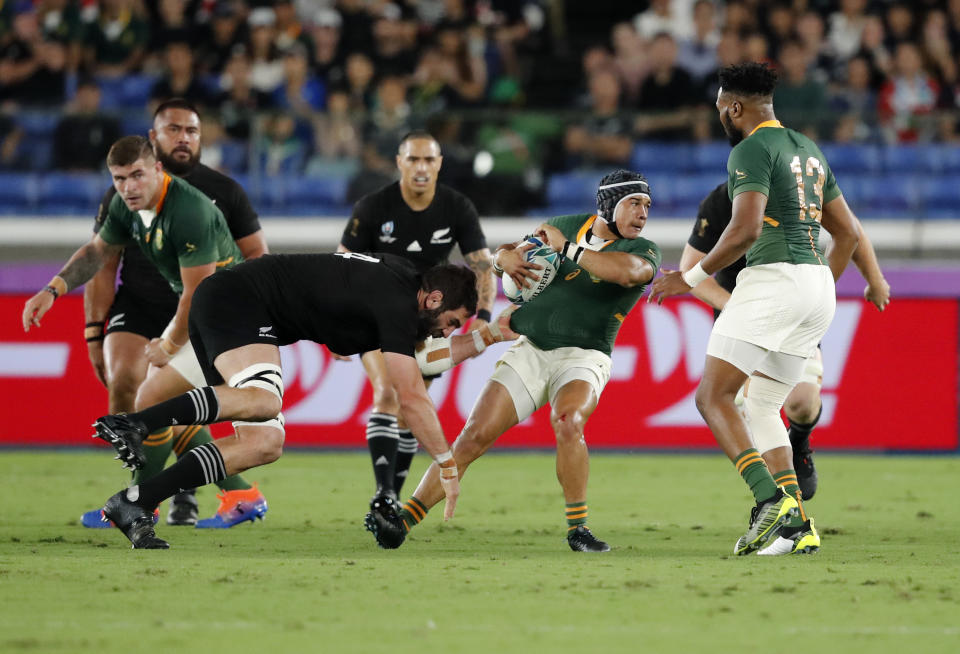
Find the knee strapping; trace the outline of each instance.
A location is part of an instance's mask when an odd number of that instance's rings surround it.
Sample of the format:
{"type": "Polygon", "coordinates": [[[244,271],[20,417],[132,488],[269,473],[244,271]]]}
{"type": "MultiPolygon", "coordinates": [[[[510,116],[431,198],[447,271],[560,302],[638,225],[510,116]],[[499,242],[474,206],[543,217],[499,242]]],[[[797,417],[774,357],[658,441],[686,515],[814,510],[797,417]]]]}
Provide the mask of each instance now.
{"type": "Polygon", "coordinates": [[[254,422],[252,421],[236,421],[232,422],[235,431],[240,426],[272,427],[278,429],[285,434],[285,420],[282,413],[278,413],[276,417],[265,421],[254,422]]]}
{"type": "Polygon", "coordinates": [[[235,388],[242,388],[255,387],[269,391],[282,401],[284,392],[284,387],[280,366],[274,364],[261,363],[250,366],[228,379],[228,386],[235,388]]]}
{"type": "Polygon", "coordinates": [[[780,411],[787,396],[791,390],[791,386],[775,380],[754,375],[749,378],[749,386],[744,399],[745,415],[750,428],[755,448],[761,453],[780,447],[789,446],[789,436],[780,415],[780,411]]]}

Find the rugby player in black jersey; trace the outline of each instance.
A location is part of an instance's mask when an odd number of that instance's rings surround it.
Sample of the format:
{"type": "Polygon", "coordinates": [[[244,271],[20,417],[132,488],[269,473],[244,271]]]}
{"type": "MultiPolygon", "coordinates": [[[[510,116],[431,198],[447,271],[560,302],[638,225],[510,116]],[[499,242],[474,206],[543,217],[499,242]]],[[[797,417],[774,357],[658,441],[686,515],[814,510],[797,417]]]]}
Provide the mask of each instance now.
{"type": "MultiPolygon", "coordinates": [[[[793,453],[793,463],[803,498],[807,501],[814,496],[818,485],[818,477],[812,456],[809,438],[821,415],[820,393],[823,370],[821,351],[818,347],[813,357],[808,358],[802,379],[788,395],[783,408],[789,422],[788,432],[793,453]]],[[[695,224],[681,256],[680,270],[689,270],[699,262],[716,244],[732,218],[732,204],[727,189],[727,183],[719,184],[700,204],[695,224]]],[[[867,282],[864,292],[864,298],[882,311],[889,302],[890,288],[879,266],[874,249],[861,224],[857,221],[860,232],[860,242],[851,259],[867,282]]],[[[691,293],[714,309],[715,316],[720,314],[737,282],[737,276],[747,264],[745,256],[694,287],[691,293]]]]}
{"type": "MultiPolygon", "coordinates": [[[[169,546],[155,535],[151,514],[159,502],[182,489],[205,485],[250,468],[272,462],[281,456],[284,434],[281,406],[284,391],[279,346],[311,339],[345,355],[381,350],[388,381],[415,436],[440,467],[447,503],[445,517],[452,517],[459,489],[456,465],[425,386],[415,353],[416,345],[428,336],[447,337],[464,324],[477,308],[476,276],[465,267],[441,265],[420,274],[409,261],[391,254],[338,253],[267,256],[209,277],[198,287],[190,314],[190,337],[209,385],[132,414],[103,416],[96,423],[98,435],[112,442],[122,456],[136,455],[147,435],[164,426],[233,420],[236,434],[195,448],[161,473],[110,497],[103,512],[131,541],[135,548],[155,549],[169,546]]],[[[451,337],[446,355],[453,364],[478,352],[474,333],[451,337]]],[[[392,504],[371,512],[372,531],[384,528],[401,537],[399,519],[392,504]]],[[[516,337],[504,326],[506,338],[516,337]]],[[[510,322],[508,314],[498,325],[510,322]]]]}
{"type": "MultiPolygon", "coordinates": [[[[137,247],[124,248],[122,257],[115,257],[84,287],[84,305],[89,356],[97,377],[108,388],[110,413],[126,412],[158,402],[183,391],[178,385],[172,394],[163,378],[180,376],[172,369],[143,383],[152,364],[161,364],[148,356],[147,349],[152,341],[155,345],[176,312],[179,297],[137,247]],[[120,285],[116,289],[117,267],[120,271],[120,285]]],[[[246,261],[269,251],[256,213],[241,186],[232,179],[200,163],[201,122],[198,111],[186,100],[175,98],[161,103],[156,110],[149,136],[158,159],[166,172],[185,180],[205,194],[220,209],[246,261]]],[[[212,441],[209,429],[201,426],[184,426],[145,443],[146,465],[134,473],[134,483],[162,470],[172,449],[179,456],[191,448],[212,441]]],[[[222,511],[198,523],[198,507],[194,492],[190,489],[172,498],[167,520],[168,524],[205,527],[230,527],[248,518],[242,512],[230,514],[222,511]]],[[[221,482],[221,509],[256,504],[262,497],[253,485],[237,475],[221,482]]],[[[94,225],[94,233],[100,229],[116,191],[112,185],[104,195],[94,225]]],[[[99,508],[83,514],[81,524],[92,528],[109,527],[101,520],[99,508]]]]}
{"type": "MultiPolygon", "coordinates": [[[[358,200],[344,232],[337,251],[344,252],[380,251],[397,254],[411,261],[420,272],[446,261],[454,245],[458,245],[467,263],[477,276],[478,302],[477,318],[471,325],[471,329],[479,329],[489,323],[496,294],[496,283],[492,273],[492,258],[480,225],[476,208],[466,196],[436,181],[442,162],[440,147],[435,138],[425,131],[415,131],[404,136],[399,145],[396,161],[400,174],[400,180],[358,200]]],[[[361,360],[373,387],[373,404],[365,430],[376,482],[376,493],[370,505],[395,499],[408,474],[418,444],[400,411],[398,399],[386,377],[385,363],[379,351],[364,353],[361,360]]]]}

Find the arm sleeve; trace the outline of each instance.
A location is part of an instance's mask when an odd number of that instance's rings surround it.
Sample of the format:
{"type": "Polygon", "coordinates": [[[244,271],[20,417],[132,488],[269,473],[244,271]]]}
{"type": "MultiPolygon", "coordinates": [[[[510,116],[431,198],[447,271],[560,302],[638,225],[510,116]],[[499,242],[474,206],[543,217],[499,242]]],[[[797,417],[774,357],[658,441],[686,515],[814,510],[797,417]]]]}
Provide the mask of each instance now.
{"type": "Polygon", "coordinates": [[[359,252],[376,251],[374,228],[375,220],[375,209],[373,200],[368,196],[359,200],[355,205],[351,216],[344,230],[341,240],[341,244],[350,251],[359,252]]]}
{"type": "Polygon", "coordinates": [[[235,180],[231,186],[229,207],[228,205],[229,216],[227,224],[235,241],[262,230],[258,215],[252,206],[243,188],[235,180]]]}
{"type": "Polygon", "coordinates": [[[732,215],[732,205],[727,190],[727,184],[723,183],[717,187],[700,203],[696,220],[687,243],[694,248],[702,252],[708,252],[715,246],[732,215]]]}
{"type": "Polygon", "coordinates": [[[191,267],[217,262],[219,253],[217,245],[216,223],[218,219],[222,219],[222,213],[213,204],[196,202],[195,217],[185,220],[178,220],[175,224],[176,229],[173,233],[168,235],[175,249],[180,267],[191,267]]]}
{"type": "Polygon", "coordinates": [[[486,248],[487,243],[481,227],[478,213],[473,203],[466,196],[457,196],[456,215],[458,219],[457,240],[461,252],[465,254],[486,248]]]}
{"type": "MultiPolygon", "coordinates": [[[[132,238],[129,229],[123,222],[119,216],[120,206],[123,202],[119,195],[115,194],[107,206],[102,222],[99,223],[99,229],[95,229],[102,239],[106,242],[112,245],[119,245],[128,243],[132,238]]],[[[103,209],[101,204],[101,209],[98,213],[98,222],[103,209]]]]}
{"type": "Polygon", "coordinates": [[[769,196],[770,192],[772,166],[769,152],[758,139],[746,139],[736,146],[732,151],[728,160],[728,185],[731,197],[747,191],[757,191],[769,196]]]}

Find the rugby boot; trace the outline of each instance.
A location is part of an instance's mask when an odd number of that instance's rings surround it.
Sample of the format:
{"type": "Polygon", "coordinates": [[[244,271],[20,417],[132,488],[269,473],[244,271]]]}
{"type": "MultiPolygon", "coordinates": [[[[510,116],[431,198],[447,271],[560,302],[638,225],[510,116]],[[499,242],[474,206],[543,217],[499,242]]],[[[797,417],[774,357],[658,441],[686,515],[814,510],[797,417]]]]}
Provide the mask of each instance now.
{"type": "Polygon", "coordinates": [[[610,551],[610,547],[607,543],[597,539],[585,525],[579,525],[574,529],[569,531],[567,537],[568,544],[573,551],[586,552],[606,552],[610,551]]]}
{"type": "Polygon", "coordinates": [[[746,533],[738,539],[734,549],[735,555],[746,555],[760,548],[771,538],[778,535],[783,526],[787,524],[793,517],[799,515],[799,505],[793,497],[785,493],[782,487],[778,487],[775,495],[763,502],[759,502],[752,509],[748,529],[746,533]]]}
{"type": "Polygon", "coordinates": [[[268,507],[266,500],[255,484],[252,488],[248,489],[224,491],[216,495],[221,502],[217,512],[210,518],[197,521],[196,528],[229,528],[246,521],[253,522],[257,519],[263,519],[268,507]]]}
{"type": "Polygon", "coordinates": [[[820,536],[814,525],[813,518],[807,520],[801,525],[794,527],[783,527],[775,540],[765,548],[757,552],[758,555],[776,556],[787,554],[812,554],[818,552],[820,548],[820,536]]]}
{"type": "MultiPolygon", "coordinates": [[[[83,527],[97,529],[107,529],[115,525],[103,516],[103,508],[88,511],[82,514],[81,519],[81,523],[83,527]]],[[[157,524],[159,520],[159,510],[154,510],[153,523],[157,524]]]]}
{"type": "Polygon", "coordinates": [[[103,508],[104,519],[112,522],[131,541],[133,549],[169,549],[169,544],[156,536],[154,529],[156,511],[152,512],[139,506],[128,498],[128,492],[132,489],[124,489],[109,498],[103,508]]]}
{"type": "Polygon", "coordinates": [[[406,538],[406,530],[397,510],[397,503],[392,493],[374,495],[370,503],[370,511],[366,515],[364,521],[365,528],[373,534],[378,545],[385,549],[395,549],[400,547],[406,538]]]}
{"type": "Polygon", "coordinates": [[[195,489],[191,489],[174,495],[170,500],[170,504],[168,514],[166,520],[167,524],[173,526],[195,526],[198,520],[198,506],[195,489]]]}
{"type": "Polygon", "coordinates": [[[140,468],[146,463],[146,457],[143,451],[142,444],[148,435],[147,429],[141,422],[133,420],[124,414],[102,416],[92,425],[97,429],[93,437],[100,438],[110,444],[117,452],[115,459],[122,460],[124,468],[135,470],[140,468]]]}

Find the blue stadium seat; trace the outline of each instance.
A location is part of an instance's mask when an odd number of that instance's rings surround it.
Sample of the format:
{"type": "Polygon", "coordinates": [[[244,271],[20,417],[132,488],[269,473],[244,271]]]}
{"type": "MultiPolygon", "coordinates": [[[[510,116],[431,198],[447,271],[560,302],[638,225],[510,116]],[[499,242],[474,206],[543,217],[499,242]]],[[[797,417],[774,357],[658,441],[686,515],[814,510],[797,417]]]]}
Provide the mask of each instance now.
{"type": "Polygon", "coordinates": [[[60,112],[22,111],[16,116],[16,122],[24,131],[26,136],[30,138],[34,138],[38,136],[48,138],[52,136],[61,117],[60,112]]]}
{"type": "Polygon", "coordinates": [[[729,143],[721,141],[698,144],[693,147],[693,158],[694,170],[699,173],[716,173],[724,177],[726,173],[726,165],[731,149],[729,143]]]}
{"type": "Polygon", "coordinates": [[[688,144],[679,144],[656,142],[640,142],[634,147],[630,163],[631,169],[644,173],[654,170],[669,172],[687,171],[693,168],[693,147],[688,144]]]}
{"type": "Polygon", "coordinates": [[[150,94],[158,79],[156,76],[148,75],[128,75],[121,78],[119,101],[121,107],[133,109],[143,109],[150,99],[150,94]]]}
{"type": "Polygon", "coordinates": [[[906,173],[937,172],[941,169],[939,153],[937,149],[915,144],[902,144],[885,147],[881,150],[884,171],[888,173],[906,173]]]}
{"type": "Polygon", "coordinates": [[[960,173],[960,146],[953,144],[945,144],[941,145],[936,145],[928,146],[928,149],[935,153],[934,155],[937,161],[939,171],[942,173],[960,173]]]}
{"type": "Polygon", "coordinates": [[[20,142],[18,150],[18,158],[25,163],[25,168],[35,171],[41,172],[49,170],[52,166],[53,162],[53,133],[48,134],[38,134],[29,138],[25,138],[20,142]]]}
{"type": "Polygon", "coordinates": [[[858,174],[879,172],[881,165],[880,149],[873,145],[851,144],[836,144],[826,143],[821,145],[821,149],[826,158],[829,165],[836,175],[848,173],[858,174]]]}
{"type": "Polygon", "coordinates": [[[120,119],[120,124],[122,135],[139,135],[146,136],[148,132],[152,127],[152,120],[150,116],[145,113],[129,112],[123,114],[120,119]]]}
{"type": "Polygon", "coordinates": [[[919,216],[921,208],[921,177],[902,175],[848,175],[840,185],[845,198],[855,213],[861,216],[876,218],[913,218],[919,216]]]}
{"type": "Polygon", "coordinates": [[[591,207],[595,205],[596,191],[598,183],[608,171],[578,171],[563,173],[555,173],[547,180],[546,197],[547,205],[575,205],[591,207]]]}
{"type": "Polygon", "coordinates": [[[30,173],[0,173],[0,213],[13,214],[32,212],[36,207],[39,192],[37,175],[30,173]]]}
{"type": "Polygon", "coordinates": [[[223,141],[221,148],[222,154],[221,167],[230,174],[242,173],[247,171],[249,167],[249,151],[246,142],[235,140],[223,141]]]}
{"type": "Polygon", "coordinates": [[[110,180],[99,173],[60,173],[52,172],[45,175],[40,179],[39,188],[39,196],[42,208],[54,212],[93,216],[96,211],[105,190],[110,184],[110,180]]]}
{"type": "Polygon", "coordinates": [[[960,218],[960,175],[941,175],[927,178],[921,183],[921,191],[923,206],[923,217],[932,219],[953,218],[960,218]]]}
{"type": "Polygon", "coordinates": [[[343,208],[346,204],[346,193],[348,182],[347,177],[333,177],[327,176],[314,178],[300,177],[295,177],[287,179],[284,185],[284,206],[287,211],[295,215],[313,215],[330,213],[335,210],[343,208]]]}

